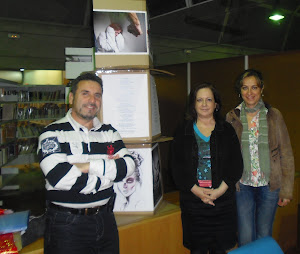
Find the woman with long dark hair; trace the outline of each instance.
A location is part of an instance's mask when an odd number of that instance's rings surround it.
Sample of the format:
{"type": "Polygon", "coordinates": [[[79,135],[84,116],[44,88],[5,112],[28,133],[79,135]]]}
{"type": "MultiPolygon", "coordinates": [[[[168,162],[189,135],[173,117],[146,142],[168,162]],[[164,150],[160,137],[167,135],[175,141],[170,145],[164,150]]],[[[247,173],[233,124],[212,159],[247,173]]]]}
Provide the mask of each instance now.
{"type": "Polygon", "coordinates": [[[204,83],[196,86],[190,94],[188,112],[187,117],[177,130],[173,143],[172,164],[172,169],[174,181],[180,192],[180,204],[182,212],[183,242],[184,246],[191,250],[191,254],[205,254],[209,251],[210,254],[221,254],[226,253],[226,250],[235,246],[237,225],[235,193],[235,185],[242,175],[243,163],[239,142],[235,132],[231,125],[222,118],[220,113],[221,107],[221,101],[218,93],[214,86],[208,83],[204,83]]]}

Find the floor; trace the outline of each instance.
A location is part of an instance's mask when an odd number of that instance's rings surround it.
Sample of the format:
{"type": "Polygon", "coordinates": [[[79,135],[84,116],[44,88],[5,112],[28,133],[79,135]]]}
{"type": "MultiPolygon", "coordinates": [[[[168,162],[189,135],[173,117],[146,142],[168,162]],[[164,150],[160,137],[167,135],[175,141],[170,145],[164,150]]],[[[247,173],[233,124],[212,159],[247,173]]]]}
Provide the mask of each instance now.
{"type": "Polygon", "coordinates": [[[298,248],[294,247],[296,248],[290,249],[289,250],[284,253],[286,254],[300,254],[300,248],[298,248]]]}

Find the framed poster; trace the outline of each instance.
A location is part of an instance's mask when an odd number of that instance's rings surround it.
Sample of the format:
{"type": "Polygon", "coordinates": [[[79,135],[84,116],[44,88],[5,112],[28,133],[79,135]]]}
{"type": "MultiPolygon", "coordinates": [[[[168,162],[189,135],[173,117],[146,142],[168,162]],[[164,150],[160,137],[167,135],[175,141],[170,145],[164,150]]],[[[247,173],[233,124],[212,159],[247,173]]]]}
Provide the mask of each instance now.
{"type": "Polygon", "coordinates": [[[149,50],[148,45],[147,26],[146,11],[134,11],[104,10],[94,9],[93,13],[94,27],[95,53],[96,55],[109,54],[148,54],[149,50]]]}

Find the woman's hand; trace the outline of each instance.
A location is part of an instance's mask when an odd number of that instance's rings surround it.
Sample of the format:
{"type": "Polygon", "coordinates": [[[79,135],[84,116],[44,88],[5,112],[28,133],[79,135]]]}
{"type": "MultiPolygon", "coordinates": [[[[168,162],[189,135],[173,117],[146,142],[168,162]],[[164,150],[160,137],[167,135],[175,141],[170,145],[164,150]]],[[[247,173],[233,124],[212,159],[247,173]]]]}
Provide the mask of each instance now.
{"type": "Polygon", "coordinates": [[[279,197],[278,205],[281,207],[283,207],[287,205],[290,201],[290,199],[280,198],[279,197]]]}
{"type": "Polygon", "coordinates": [[[206,192],[207,189],[200,187],[196,185],[194,185],[191,190],[193,194],[200,198],[204,203],[209,204],[214,206],[214,202],[213,204],[214,198],[212,197],[208,194],[206,192]]]}
{"type": "Polygon", "coordinates": [[[207,193],[209,196],[215,200],[221,196],[225,193],[225,191],[219,188],[215,188],[217,189],[207,189],[204,191],[206,195],[207,193]]]}
{"type": "Polygon", "coordinates": [[[210,204],[214,206],[215,206],[214,202],[213,201],[217,199],[221,196],[227,191],[228,187],[228,186],[223,180],[222,182],[218,188],[214,189],[206,189],[205,188],[204,193],[210,196],[211,200],[209,203],[210,204]]]}

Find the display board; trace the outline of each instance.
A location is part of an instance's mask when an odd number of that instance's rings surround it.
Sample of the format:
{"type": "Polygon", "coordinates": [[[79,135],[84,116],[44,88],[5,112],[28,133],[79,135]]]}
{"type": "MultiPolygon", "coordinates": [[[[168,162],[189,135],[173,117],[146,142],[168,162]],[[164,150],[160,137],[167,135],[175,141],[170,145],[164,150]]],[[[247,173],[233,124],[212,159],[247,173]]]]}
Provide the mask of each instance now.
{"type": "Polygon", "coordinates": [[[151,74],[150,76],[150,80],[151,98],[151,119],[152,132],[152,136],[156,136],[161,134],[160,114],[159,111],[159,105],[157,93],[156,85],[154,77],[151,74]]]}
{"type": "Polygon", "coordinates": [[[155,83],[154,78],[150,78],[150,74],[148,70],[101,70],[96,73],[103,79],[102,113],[99,117],[102,122],[110,124],[119,131],[120,134],[125,143],[143,143],[152,142],[155,138],[160,136],[161,132],[159,109],[155,83]]]}
{"type": "Polygon", "coordinates": [[[148,85],[147,74],[135,74],[121,75],[115,74],[117,75],[102,75],[104,93],[103,94],[103,123],[111,123],[119,132],[122,137],[130,138],[139,137],[145,137],[149,136],[149,108],[147,103],[149,94],[147,89],[148,85]]]}
{"type": "Polygon", "coordinates": [[[95,55],[116,54],[148,54],[148,44],[147,27],[146,12],[138,11],[126,11],[112,10],[114,11],[94,9],[93,13],[94,25],[95,51],[95,55]]]}
{"type": "Polygon", "coordinates": [[[141,213],[148,212],[153,213],[162,199],[162,179],[160,162],[159,149],[158,143],[153,144],[155,145],[148,144],[133,146],[135,145],[128,146],[129,150],[134,158],[136,166],[134,173],[119,182],[114,184],[114,189],[117,195],[115,203],[114,212],[133,213],[141,213]]]}
{"type": "Polygon", "coordinates": [[[94,31],[95,63],[96,68],[103,68],[120,67],[120,66],[149,68],[151,62],[149,56],[148,27],[146,7],[146,1],[144,0],[135,1],[129,0],[117,0],[113,1],[101,0],[93,0],[94,31]]]}

